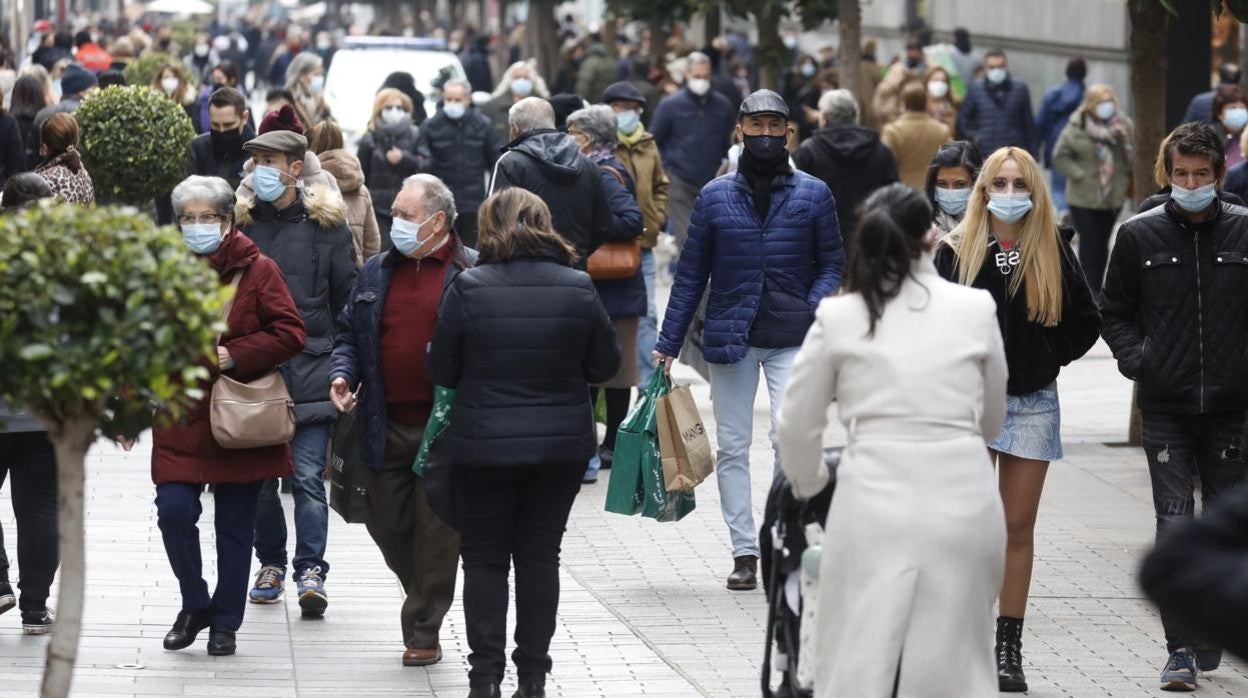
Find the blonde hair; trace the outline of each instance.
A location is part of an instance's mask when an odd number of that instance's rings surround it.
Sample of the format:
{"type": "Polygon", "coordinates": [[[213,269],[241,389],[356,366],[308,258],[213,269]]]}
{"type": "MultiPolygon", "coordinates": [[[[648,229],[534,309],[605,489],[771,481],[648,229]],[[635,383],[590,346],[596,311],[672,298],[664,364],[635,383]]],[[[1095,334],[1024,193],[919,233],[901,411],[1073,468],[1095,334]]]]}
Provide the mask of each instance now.
{"type": "Polygon", "coordinates": [[[332,119],[326,119],[313,126],[308,133],[309,150],[318,155],[329,150],[335,150],[344,148],[344,141],[342,132],[337,122],[332,119]]]}
{"type": "Polygon", "coordinates": [[[381,123],[381,115],[387,103],[393,99],[398,98],[403,107],[409,114],[413,112],[414,108],[411,98],[401,91],[395,88],[384,88],[377,93],[374,104],[373,112],[369,124],[369,130],[375,130],[377,126],[381,123]]]}
{"type": "Polygon", "coordinates": [[[964,285],[971,286],[985,263],[990,239],[992,214],[987,209],[990,185],[1006,160],[1014,160],[1031,195],[1032,209],[1022,218],[1019,239],[1020,261],[1016,273],[1012,274],[1008,286],[1008,294],[1012,297],[1024,288],[1029,320],[1050,327],[1056,326],[1061,319],[1063,302],[1063,252],[1049,189],[1044,175],[1030,154],[1025,149],[1009,147],[999,149],[987,158],[976,181],[964,219],[941,243],[950,246],[957,256],[957,280],[964,285]]]}
{"type": "Polygon", "coordinates": [[[1082,106],[1085,111],[1090,113],[1094,113],[1097,106],[1104,101],[1112,101],[1117,109],[1119,105],[1116,95],[1111,86],[1107,84],[1100,83],[1094,84],[1086,88],[1084,101],[1082,106]]]}
{"type": "Polygon", "coordinates": [[[1159,187],[1164,188],[1170,184],[1165,165],[1165,154],[1173,133],[1173,131],[1164,137],[1160,142],[1153,170],[1154,181],[1159,187]]]}

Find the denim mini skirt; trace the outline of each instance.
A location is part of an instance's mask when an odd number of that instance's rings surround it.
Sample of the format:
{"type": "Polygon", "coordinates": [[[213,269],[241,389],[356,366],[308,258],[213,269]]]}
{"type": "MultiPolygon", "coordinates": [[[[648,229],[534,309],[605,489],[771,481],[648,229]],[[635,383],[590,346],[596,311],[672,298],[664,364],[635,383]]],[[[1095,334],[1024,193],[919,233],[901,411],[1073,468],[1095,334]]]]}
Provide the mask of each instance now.
{"type": "Polygon", "coordinates": [[[1055,382],[1033,393],[1019,396],[1007,396],[1007,413],[1003,432],[988,446],[996,451],[1021,458],[1045,461],[1056,461],[1063,457],[1060,429],[1061,416],[1057,386],[1055,382]]]}

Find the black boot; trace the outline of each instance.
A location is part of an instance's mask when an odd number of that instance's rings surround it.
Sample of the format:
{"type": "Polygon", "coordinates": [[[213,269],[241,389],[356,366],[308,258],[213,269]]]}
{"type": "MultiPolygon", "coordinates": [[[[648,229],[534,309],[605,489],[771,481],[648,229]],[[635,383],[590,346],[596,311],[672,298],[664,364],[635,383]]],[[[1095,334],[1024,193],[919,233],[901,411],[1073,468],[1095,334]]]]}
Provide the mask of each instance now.
{"type": "Polygon", "coordinates": [[[470,692],[467,698],[502,698],[501,689],[499,684],[479,684],[470,686],[470,692]]]}
{"type": "Polygon", "coordinates": [[[999,691],[1009,693],[1026,692],[1028,688],[1022,667],[1021,645],[1024,620],[1020,618],[998,617],[997,621],[995,654],[997,659],[999,683],[999,691]]]}
{"type": "Polygon", "coordinates": [[[512,698],[545,698],[546,694],[543,683],[531,682],[522,681],[512,698]]]}
{"type": "Polygon", "coordinates": [[[227,656],[234,655],[236,651],[236,632],[232,629],[222,626],[215,625],[211,627],[207,650],[209,655],[214,656],[227,656]]]}
{"type": "Polygon", "coordinates": [[[212,609],[203,609],[199,611],[180,611],[171,630],[165,636],[163,645],[166,650],[179,650],[187,647],[194,643],[199,632],[211,625],[212,609]]]}

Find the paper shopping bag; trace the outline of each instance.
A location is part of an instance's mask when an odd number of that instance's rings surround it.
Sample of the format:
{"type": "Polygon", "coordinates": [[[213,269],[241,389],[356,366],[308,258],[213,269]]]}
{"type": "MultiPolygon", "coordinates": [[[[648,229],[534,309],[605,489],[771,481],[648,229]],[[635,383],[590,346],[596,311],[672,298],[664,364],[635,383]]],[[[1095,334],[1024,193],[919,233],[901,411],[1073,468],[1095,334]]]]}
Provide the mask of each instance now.
{"type": "Polygon", "coordinates": [[[666,491],[675,492],[691,491],[714,471],[714,456],[711,450],[710,442],[689,386],[683,385],[674,387],[664,396],[658,400],[657,410],[658,433],[666,491]]]}

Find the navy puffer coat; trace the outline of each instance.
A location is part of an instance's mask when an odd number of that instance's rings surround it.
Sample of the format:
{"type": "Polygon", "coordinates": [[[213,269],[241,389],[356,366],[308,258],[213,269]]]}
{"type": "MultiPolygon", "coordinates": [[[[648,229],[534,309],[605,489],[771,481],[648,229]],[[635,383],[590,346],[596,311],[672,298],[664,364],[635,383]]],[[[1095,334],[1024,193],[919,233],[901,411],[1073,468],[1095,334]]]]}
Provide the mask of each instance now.
{"type": "MultiPolygon", "coordinates": [[[[704,187],[694,205],[687,240],[682,252],[664,323],[656,350],[666,356],[677,356],[709,280],[710,288],[704,332],[704,357],[709,363],[730,364],[743,360],[748,350],[750,335],[766,295],[769,328],[788,327],[792,334],[805,336],[820,300],[839,291],[844,269],[844,254],[834,199],[825,183],[799,171],[773,180],[771,205],[765,221],[758,215],[747,180],[739,172],[721,176],[704,187]]],[[[800,346],[801,338],[791,345],[800,346]]]]}

